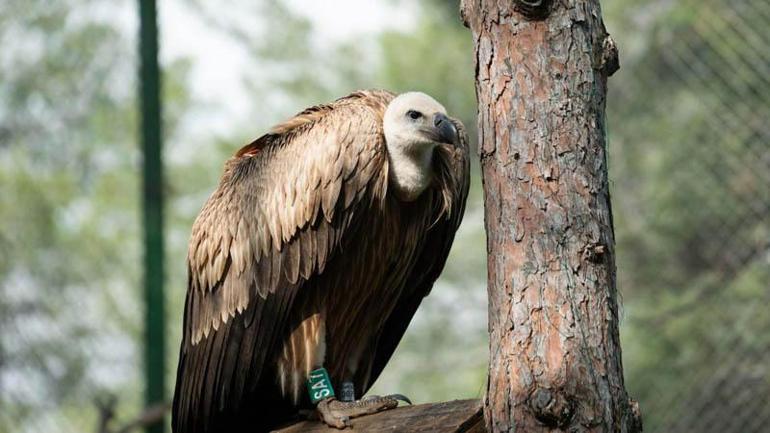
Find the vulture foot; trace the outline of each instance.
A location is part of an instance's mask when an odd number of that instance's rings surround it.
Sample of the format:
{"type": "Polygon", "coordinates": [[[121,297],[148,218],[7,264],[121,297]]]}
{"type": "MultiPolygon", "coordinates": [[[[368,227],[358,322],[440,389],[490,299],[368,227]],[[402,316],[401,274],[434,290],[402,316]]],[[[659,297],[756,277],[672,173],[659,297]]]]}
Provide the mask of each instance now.
{"type": "Polygon", "coordinates": [[[341,429],[351,426],[350,419],[391,409],[396,408],[401,400],[411,405],[411,400],[400,394],[394,394],[383,396],[369,396],[357,401],[347,402],[337,400],[333,398],[327,399],[318,403],[317,408],[318,415],[323,422],[329,426],[341,429]]]}

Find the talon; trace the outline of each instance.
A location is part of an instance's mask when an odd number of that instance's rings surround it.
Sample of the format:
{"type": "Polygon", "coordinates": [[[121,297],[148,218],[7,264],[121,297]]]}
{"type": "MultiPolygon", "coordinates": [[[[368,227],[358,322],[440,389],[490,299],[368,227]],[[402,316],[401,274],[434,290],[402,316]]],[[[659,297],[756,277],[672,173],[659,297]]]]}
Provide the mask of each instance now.
{"type": "Polygon", "coordinates": [[[396,400],[402,401],[408,404],[409,405],[413,405],[413,404],[410,399],[402,394],[394,394],[387,396],[396,400]]]}
{"type": "Polygon", "coordinates": [[[368,402],[379,400],[392,400],[401,401],[406,403],[410,405],[414,405],[409,398],[402,394],[396,394],[387,395],[383,396],[373,395],[364,397],[361,401],[370,401],[368,402]]]}

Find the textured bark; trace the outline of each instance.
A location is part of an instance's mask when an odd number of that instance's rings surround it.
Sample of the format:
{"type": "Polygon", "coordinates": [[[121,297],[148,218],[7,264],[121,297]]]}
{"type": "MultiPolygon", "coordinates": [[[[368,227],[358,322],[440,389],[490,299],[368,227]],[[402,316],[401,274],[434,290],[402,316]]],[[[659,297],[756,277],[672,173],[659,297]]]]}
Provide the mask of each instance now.
{"type": "Polygon", "coordinates": [[[624,387],[619,339],[613,229],[608,186],[604,115],[607,77],[618,68],[617,51],[602,22],[598,0],[464,0],[461,12],[475,39],[477,97],[479,102],[479,145],[485,196],[485,220],[487,233],[490,349],[489,381],[485,404],[485,417],[489,432],[540,432],[547,431],[592,432],[634,432],[642,430],[638,407],[627,395],[624,387]]]}

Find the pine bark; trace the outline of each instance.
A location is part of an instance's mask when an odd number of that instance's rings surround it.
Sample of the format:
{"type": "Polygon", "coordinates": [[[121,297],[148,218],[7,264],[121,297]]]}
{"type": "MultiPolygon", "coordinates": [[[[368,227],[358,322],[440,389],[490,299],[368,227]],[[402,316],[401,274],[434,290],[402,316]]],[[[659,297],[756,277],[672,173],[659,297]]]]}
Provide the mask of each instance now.
{"type": "Polygon", "coordinates": [[[618,328],[618,313],[613,226],[608,185],[605,128],[606,79],[618,68],[617,51],[603,24],[598,0],[463,0],[461,14],[475,41],[479,144],[485,200],[485,221],[487,236],[490,351],[489,378],[484,410],[488,432],[641,432],[639,408],[628,396],[624,386],[618,328]]]}

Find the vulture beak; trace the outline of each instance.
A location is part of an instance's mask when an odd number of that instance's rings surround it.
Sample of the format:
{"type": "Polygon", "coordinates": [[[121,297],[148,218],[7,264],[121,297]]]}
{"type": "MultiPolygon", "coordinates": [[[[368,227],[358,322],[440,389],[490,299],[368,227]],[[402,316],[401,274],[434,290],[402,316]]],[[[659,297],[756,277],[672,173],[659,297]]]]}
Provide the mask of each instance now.
{"type": "Polygon", "coordinates": [[[454,144],[457,139],[457,131],[451,120],[444,114],[440,113],[436,113],[433,118],[433,124],[435,128],[436,141],[447,144],[454,144]]]}

